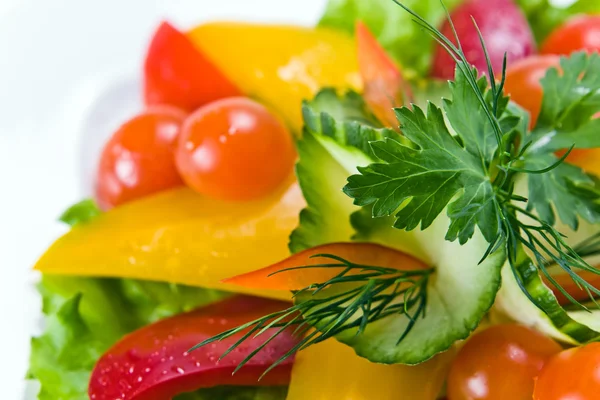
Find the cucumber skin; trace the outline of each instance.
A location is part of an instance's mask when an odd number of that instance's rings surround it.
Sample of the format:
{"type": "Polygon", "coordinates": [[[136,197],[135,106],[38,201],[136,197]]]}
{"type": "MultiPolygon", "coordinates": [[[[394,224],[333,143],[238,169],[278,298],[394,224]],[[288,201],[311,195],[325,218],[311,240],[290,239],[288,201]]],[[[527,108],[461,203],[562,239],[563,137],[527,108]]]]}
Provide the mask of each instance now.
{"type": "MultiPolygon", "coordinates": [[[[517,259],[513,269],[507,262],[503,269],[503,285],[498,294],[496,306],[502,312],[518,322],[532,327],[556,339],[566,343],[576,345],[600,340],[600,333],[583,324],[576,321],[558,302],[552,291],[546,286],[540,277],[538,269],[524,251],[520,251],[517,255],[517,259]],[[523,286],[531,296],[530,298],[525,295],[516,280],[521,279],[523,286]]],[[[598,314],[598,318],[600,318],[598,311],[592,311],[598,314]]]]}
{"type": "Polygon", "coordinates": [[[392,227],[393,218],[376,219],[376,224],[366,224],[369,216],[367,208],[353,215],[352,221],[358,229],[357,240],[373,242],[397,249],[417,257],[433,265],[449,260],[456,269],[448,267],[441,278],[439,272],[435,274],[428,288],[429,301],[425,319],[419,320],[401,344],[397,346],[393,339],[398,339],[401,333],[396,331],[390,332],[390,326],[409,321],[404,315],[394,321],[387,319],[369,325],[362,335],[356,336],[354,331],[347,332],[337,337],[338,340],[353,347],[358,355],[373,362],[387,364],[397,363],[411,365],[419,364],[452,347],[455,342],[469,337],[492,307],[501,284],[501,270],[507,256],[502,248],[491,255],[481,264],[477,263],[489,245],[478,231],[466,245],[461,246],[456,242],[449,242],[444,239],[450,220],[442,213],[427,230],[403,231],[392,227]],[[458,303],[469,309],[466,313],[466,317],[456,315],[456,299],[460,299],[462,292],[444,293],[444,288],[448,288],[453,280],[458,287],[464,277],[461,273],[465,265],[454,261],[470,258],[474,261],[470,267],[476,276],[483,268],[488,268],[485,278],[486,282],[465,287],[463,292],[469,292],[474,287],[484,288],[482,294],[469,296],[469,299],[458,303]],[[455,301],[454,308],[450,310],[446,309],[443,301],[439,301],[439,293],[445,294],[446,301],[455,301]],[[437,317],[432,310],[432,301],[437,301],[436,307],[440,307],[437,317]],[[388,337],[387,343],[382,343],[381,337],[388,337]],[[465,254],[457,254],[463,250],[465,254]],[[441,334],[445,327],[445,334],[441,334]]]}

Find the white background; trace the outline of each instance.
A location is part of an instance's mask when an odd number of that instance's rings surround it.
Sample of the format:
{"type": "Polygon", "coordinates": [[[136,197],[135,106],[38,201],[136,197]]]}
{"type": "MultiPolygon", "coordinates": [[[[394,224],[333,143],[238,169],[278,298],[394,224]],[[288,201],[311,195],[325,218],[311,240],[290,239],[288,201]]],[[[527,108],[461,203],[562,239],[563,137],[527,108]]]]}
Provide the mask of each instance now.
{"type": "Polygon", "coordinates": [[[62,210],[85,195],[86,169],[93,165],[98,145],[118,123],[132,113],[138,106],[137,82],[140,64],[149,36],[161,18],[166,17],[181,27],[188,27],[204,20],[217,18],[258,20],[268,22],[312,24],[322,12],[325,0],[28,0],[0,0],[0,399],[7,400],[22,398],[30,335],[38,330],[39,304],[32,285],[36,277],[29,269],[45,248],[61,231],[61,226],[54,222],[62,210]]]}

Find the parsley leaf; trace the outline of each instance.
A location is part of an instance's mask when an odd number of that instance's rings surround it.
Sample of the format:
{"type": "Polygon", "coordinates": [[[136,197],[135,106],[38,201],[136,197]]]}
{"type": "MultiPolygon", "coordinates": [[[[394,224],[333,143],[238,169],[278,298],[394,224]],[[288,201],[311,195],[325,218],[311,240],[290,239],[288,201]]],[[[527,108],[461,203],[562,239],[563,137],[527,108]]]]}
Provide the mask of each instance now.
{"type": "Polygon", "coordinates": [[[465,149],[450,133],[445,123],[442,110],[430,103],[426,115],[420,107],[414,107],[414,112],[404,107],[396,110],[404,136],[420,148],[414,149],[389,138],[372,144],[375,155],[386,163],[376,163],[364,168],[359,168],[360,175],[352,175],[343,191],[355,200],[355,204],[363,206],[373,204],[373,217],[389,216],[396,213],[395,228],[413,230],[420,224],[422,229],[426,229],[447,206],[451,223],[446,239],[453,241],[458,239],[462,245],[473,235],[475,224],[479,227],[488,241],[492,242],[498,233],[498,220],[496,202],[493,189],[485,167],[479,159],[465,149]],[[458,198],[448,205],[457,194],[458,198]]]}
{"type": "Polygon", "coordinates": [[[536,210],[542,220],[551,225],[556,224],[556,215],[572,229],[577,229],[579,216],[592,223],[600,222],[600,192],[595,183],[582,169],[564,162],[557,165],[558,159],[554,154],[555,151],[573,146],[577,148],[589,148],[600,147],[600,119],[593,118],[600,108],[600,55],[596,54],[576,53],[570,57],[561,59],[561,72],[551,68],[541,81],[544,91],[544,95],[541,112],[537,123],[528,140],[530,145],[524,155],[523,163],[527,171],[549,170],[544,173],[528,173],[529,193],[528,210],[536,210]]]}
{"type": "MultiPolygon", "coordinates": [[[[577,230],[579,216],[592,223],[600,222],[600,190],[595,187],[595,182],[579,167],[563,162],[549,171],[542,174],[536,173],[528,174],[529,193],[528,210],[535,209],[542,220],[551,225],[556,223],[555,209],[560,219],[572,229],[577,230]]],[[[558,159],[554,154],[536,154],[525,159],[525,168],[532,170],[540,170],[557,163],[558,159]]]]}
{"type": "MultiPolygon", "coordinates": [[[[497,140],[493,128],[480,104],[480,101],[472,87],[469,84],[465,75],[458,70],[455,76],[455,81],[450,83],[453,100],[444,99],[444,110],[451,125],[457,132],[460,132],[460,136],[464,143],[467,150],[478,158],[483,160],[487,165],[491,162],[498,147],[497,140]]],[[[481,93],[484,93],[488,85],[486,77],[482,77],[476,81],[481,93]]],[[[501,109],[498,114],[502,113],[508,103],[508,98],[502,96],[500,105],[501,109]]]]}
{"type": "Polygon", "coordinates": [[[581,52],[575,54],[568,58],[561,58],[561,72],[554,68],[550,69],[541,81],[544,93],[541,111],[536,125],[529,140],[532,144],[530,152],[553,152],[557,150],[569,148],[573,145],[577,148],[589,148],[600,147],[600,119],[592,118],[600,108],[600,55],[596,53],[591,55],[581,52]]]}

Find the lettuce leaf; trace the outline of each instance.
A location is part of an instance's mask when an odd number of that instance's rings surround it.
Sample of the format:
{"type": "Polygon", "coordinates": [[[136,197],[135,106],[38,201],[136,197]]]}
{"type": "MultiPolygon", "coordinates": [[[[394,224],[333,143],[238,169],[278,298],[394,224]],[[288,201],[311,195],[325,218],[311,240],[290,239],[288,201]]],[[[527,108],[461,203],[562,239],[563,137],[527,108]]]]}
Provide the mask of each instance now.
{"type": "MultiPolygon", "coordinates": [[[[361,20],[365,23],[383,46],[403,67],[405,74],[409,79],[412,75],[425,76],[429,73],[434,46],[434,40],[417,25],[409,14],[391,0],[329,0],[324,14],[318,26],[334,28],[353,33],[356,21],[361,20]]],[[[404,4],[422,16],[435,26],[439,25],[446,15],[439,0],[401,0],[404,4]]],[[[445,0],[444,4],[450,9],[460,4],[463,0],[445,0]]]]}
{"type": "Polygon", "coordinates": [[[127,333],[160,319],[191,310],[200,306],[222,299],[230,295],[223,292],[172,284],[131,280],[48,276],[43,277],[38,287],[42,296],[46,325],[42,335],[32,339],[30,361],[29,378],[38,380],[41,386],[38,398],[42,400],[88,400],[87,389],[89,377],[96,362],[103,353],[127,333]]]}
{"type": "Polygon", "coordinates": [[[567,7],[562,7],[554,6],[552,0],[516,0],[517,4],[521,7],[528,19],[538,43],[542,42],[548,35],[553,30],[575,14],[591,14],[600,13],[600,2],[589,0],[578,0],[567,7]]]}

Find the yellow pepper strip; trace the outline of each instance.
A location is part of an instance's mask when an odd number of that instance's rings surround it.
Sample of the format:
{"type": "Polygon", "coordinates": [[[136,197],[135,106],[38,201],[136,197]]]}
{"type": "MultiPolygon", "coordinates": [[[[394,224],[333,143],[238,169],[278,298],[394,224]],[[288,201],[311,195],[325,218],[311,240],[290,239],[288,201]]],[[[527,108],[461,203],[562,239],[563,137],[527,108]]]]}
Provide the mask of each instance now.
{"type": "Polygon", "coordinates": [[[331,339],[324,342],[307,348],[296,355],[287,400],[435,400],[440,393],[455,353],[454,349],[439,355],[427,362],[414,366],[376,364],[357,356],[352,348],[331,339]]]}
{"type": "Polygon", "coordinates": [[[273,298],[290,299],[290,292],[246,289],[220,283],[222,279],[258,269],[288,257],[288,236],[298,223],[298,213],[306,205],[297,184],[293,182],[268,198],[250,202],[231,203],[205,198],[186,188],[171,191],[118,207],[85,224],[75,227],[51,246],[36,264],[35,269],[48,274],[129,278],[162,281],[227,290],[233,290],[273,298]]]}
{"type": "Polygon", "coordinates": [[[361,85],[354,39],[345,34],[334,30],[316,28],[238,23],[217,22],[200,25],[188,33],[192,41],[219,66],[232,81],[248,96],[256,98],[280,113],[296,133],[301,132],[301,101],[310,98],[322,87],[351,88],[360,89],[361,85]]]}

